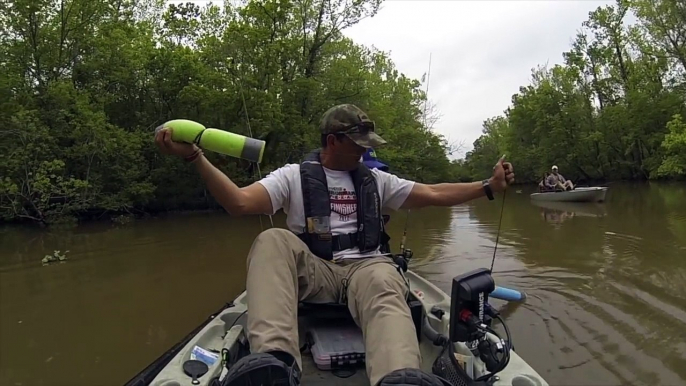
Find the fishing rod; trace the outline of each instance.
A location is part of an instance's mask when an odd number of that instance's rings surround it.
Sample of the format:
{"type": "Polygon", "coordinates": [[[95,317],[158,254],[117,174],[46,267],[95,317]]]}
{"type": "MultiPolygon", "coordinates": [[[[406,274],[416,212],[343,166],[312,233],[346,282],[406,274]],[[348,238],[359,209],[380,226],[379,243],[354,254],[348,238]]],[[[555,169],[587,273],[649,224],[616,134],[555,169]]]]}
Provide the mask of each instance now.
{"type": "MultiPolygon", "coordinates": [[[[404,226],[403,234],[400,245],[400,250],[401,254],[405,255],[406,247],[406,239],[408,226],[410,217],[411,211],[410,209],[407,209],[407,213],[406,220],[404,226]]],[[[424,168],[420,167],[414,171],[418,172],[422,170],[424,168]]],[[[421,183],[422,181],[421,176],[420,178],[419,177],[421,183]]]]}
{"type": "MultiPolygon", "coordinates": [[[[245,114],[247,127],[251,138],[254,138],[250,123],[250,121],[243,89],[243,83],[241,78],[234,73],[238,81],[239,87],[243,108],[245,114]]],[[[261,180],[262,176],[260,166],[260,162],[256,163],[256,167],[259,179],[261,180]]],[[[271,214],[268,215],[272,229],[274,227],[273,218],[271,214]]],[[[262,222],[262,215],[259,215],[260,221],[261,229],[264,229],[262,222]]],[[[233,65],[233,58],[232,63],[233,65]]]]}
{"type": "Polygon", "coordinates": [[[409,209],[408,209],[405,223],[404,227],[403,234],[400,245],[400,253],[404,255],[406,250],[405,246],[407,233],[407,229],[408,227],[410,214],[411,210],[409,209]]]}
{"type": "MultiPolygon", "coordinates": [[[[185,119],[178,119],[167,121],[155,129],[155,134],[165,127],[172,128],[172,140],[176,142],[183,142],[196,145],[203,149],[238,158],[248,160],[256,165],[258,177],[262,179],[260,164],[263,158],[266,142],[255,138],[251,126],[241,77],[230,67],[229,71],[238,82],[239,92],[248,130],[249,137],[215,128],[208,128],[197,122],[185,119]]],[[[269,213],[270,225],[274,228],[273,217],[269,213]]],[[[261,228],[264,229],[261,213],[259,217],[261,228]]],[[[233,57],[230,65],[236,64],[233,57]]]]}
{"type": "MultiPolygon", "coordinates": [[[[432,53],[430,53],[429,58],[428,70],[426,74],[427,78],[427,81],[425,95],[425,101],[423,115],[423,122],[425,128],[427,126],[426,121],[427,110],[428,104],[428,94],[430,81],[431,61],[432,57],[432,53]]],[[[406,247],[405,247],[407,231],[408,226],[410,217],[411,210],[409,208],[407,211],[406,221],[405,221],[403,234],[400,245],[400,250],[401,254],[405,255],[406,247]]]]}

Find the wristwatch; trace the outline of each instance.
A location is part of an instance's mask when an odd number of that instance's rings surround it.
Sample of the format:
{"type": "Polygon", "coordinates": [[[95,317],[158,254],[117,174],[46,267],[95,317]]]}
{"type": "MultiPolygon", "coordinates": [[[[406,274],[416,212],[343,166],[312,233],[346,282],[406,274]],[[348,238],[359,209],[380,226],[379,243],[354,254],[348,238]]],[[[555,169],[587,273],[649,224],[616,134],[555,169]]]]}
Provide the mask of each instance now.
{"type": "Polygon", "coordinates": [[[485,192],[485,193],[489,200],[494,200],[493,192],[490,186],[489,181],[488,179],[484,179],[482,182],[482,186],[485,192]]]}

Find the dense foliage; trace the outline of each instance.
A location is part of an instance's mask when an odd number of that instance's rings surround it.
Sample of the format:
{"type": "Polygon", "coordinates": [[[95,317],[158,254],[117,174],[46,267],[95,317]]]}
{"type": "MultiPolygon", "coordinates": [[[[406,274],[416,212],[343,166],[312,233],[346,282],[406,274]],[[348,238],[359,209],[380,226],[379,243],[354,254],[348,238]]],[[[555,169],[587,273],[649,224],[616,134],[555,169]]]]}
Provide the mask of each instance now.
{"type": "Polygon", "coordinates": [[[483,135],[474,142],[474,149],[458,164],[463,175],[478,178],[488,172],[500,155],[505,154],[514,164],[518,181],[538,181],[553,164],[558,165],[562,174],[576,181],[663,178],[684,178],[686,172],[686,2],[679,0],[621,0],[614,6],[601,7],[590,13],[574,40],[571,49],[563,54],[564,64],[550,68],[540,67],[533,71],[532,84],[521,89],[512,99],[512,105],[503,115],[484,122],[483,135]],[[626,21],[632,13],[638,22],[629,26],[626,21]]]}
{"type": "MultiPolygon", "coordinates": [[[[186,118],[214,127],[249,136],[248,119],[253,136],[269,140],[261,174],[289,162],[298,162],[304,153],[318,145],[317,122],[324,110],[337,103],[356,103],[371,115],[389,144],[376,152],[399,175],[425,182],[480,179],[489,174],[494,162],[503,152],[515,164],[518,181],[536,181],[554,162],[569,179],[598,179],[677,178],[686,176],[686,6],[679,0],[623,0],[613,7],[602,7],[591,13],[569,51],[564,53],[565,65],[534,70],[532,84],[521,88],[504,116],[486,120],[482,134],[464,160],[449,161],[446,154],[452,146],[430,129],[437,116],[426,117],[425,95],[420,82],[400,74],[386,53],[355,44],[340,32],[377,12],[382,0],[254,0],[201,7],[193,3],[166,5],[163,0],[17,0],[0,4],[0,217],[6,220],[28,220],[47,223],[66,218],[98,217],[112,213],[133,213],[217,207],[192,168],[177,159],[160,155],[152,143],[153,128],[169,119],[186,118]],[[639,23],[627,27],[626,14],[635,13],[639,23]]],[[[210,153],[207,157],[241,186],[256,179],[254,164],[210,153]]]]}
{"type": "MultiPolygon", "coordinates": [[[[285,163],[299,161],[304,153],[320,144],[316,126],[322,113],[336,103],[355,103],[368,112],[390,144],[377,152],[400,175],[431,182],[451,179],[445,141],[422,122],[425,96],[420,83],[399,73],[385,53],[363,47],[344,37],[341,31],[378,11],[381,0],[262,0],[201,7],[193,3],[167,5],[160,0],[17,0],[0,3],[0,216],[7,220],[28,219],[47,224],[62,218],[97,217],[110,213],[128,213],[217,207],[192,168],[177,159],[159,154],[152,141],[154,127],[170,119],[183,118],[249,136],[242,93],[254,136],[270,140],[262,167],[262,174],[285,163]]],[[[255,169],[249,162],[209,153],[211,160],[241,186],[254,180],[255,169]]]]}

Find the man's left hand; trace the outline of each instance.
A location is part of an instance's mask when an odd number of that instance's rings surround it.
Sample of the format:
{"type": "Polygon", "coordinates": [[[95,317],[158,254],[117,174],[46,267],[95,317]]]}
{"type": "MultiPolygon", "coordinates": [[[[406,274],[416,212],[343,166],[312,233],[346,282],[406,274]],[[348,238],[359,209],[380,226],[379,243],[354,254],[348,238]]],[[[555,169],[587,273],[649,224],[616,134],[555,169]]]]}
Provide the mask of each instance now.
{"type": "Polygon", "coordinates": [[[494,168],[493,175],[490,179],[489,184],[494,192],[501,192],[507,189],[508,186],[514,182],[514,170],[512,164],[504,161],[504,156],[502,156],[494,168]]]}

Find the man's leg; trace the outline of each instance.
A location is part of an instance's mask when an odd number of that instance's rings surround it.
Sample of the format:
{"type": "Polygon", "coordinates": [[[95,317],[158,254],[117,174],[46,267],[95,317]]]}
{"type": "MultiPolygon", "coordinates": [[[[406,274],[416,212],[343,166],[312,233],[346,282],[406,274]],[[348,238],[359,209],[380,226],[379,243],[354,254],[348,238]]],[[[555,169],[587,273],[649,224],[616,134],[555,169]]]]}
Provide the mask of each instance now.
{"type": "Polygon", "coordinates": [[[247,324],[248,336],[252,353],[261,353],[273,351],[281,351],[292,355],[302,370],[299,347],[297,317],[297,307],[298,301],[306,300],[317,303],[334,302],[338,300],[338,283],[328,263],[312,254],[307,247],[298,237],[288,230],[272,228],[261,233],[255,240],[249,253],[247,265],[248,269],[246,288],[248,301],[248,319],[247,324]]]}
{"type": "Polygon", "coordinates": [[[349,265],[348,284],[348,306],[355,321],[362,328],[366,350],[366,368],[372,386],[376,385],[380,379],[395,370],[409,368],[419,369],[421,356],[413,322],[406,299],[408,291],[407,284],[394,265],[389,264],[390,258],[374,258],[349,265]]]}

